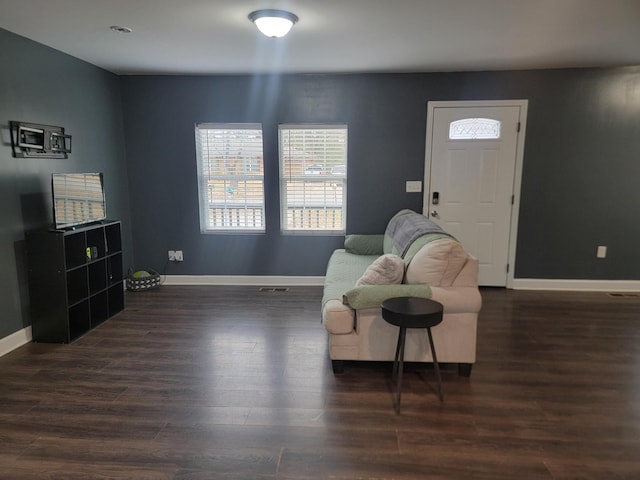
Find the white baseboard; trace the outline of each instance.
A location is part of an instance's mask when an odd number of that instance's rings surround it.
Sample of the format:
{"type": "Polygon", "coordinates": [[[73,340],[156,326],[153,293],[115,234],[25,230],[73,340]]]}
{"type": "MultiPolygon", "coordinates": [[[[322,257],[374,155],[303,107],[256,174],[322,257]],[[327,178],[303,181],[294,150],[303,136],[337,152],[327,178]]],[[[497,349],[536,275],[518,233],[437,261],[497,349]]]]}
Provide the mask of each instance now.
{"type": "Polygon", "coordinates": [[[594,280],[542,279],[514,279],[512,286],[514,290],[551,290],[574,291],[594,291],[617,292],[640,292],[640,281],[636,280],[594,280]]]}
{"type": "Polygon", "coordinates": [[[164,279],[163,285],[210,285],[251,286],[320,286],[324,285],[325,276],[240,276],[234,275],[230,276],[218,275],[167,275],[164,279]]]}
{"type": "MultiPolygon", "coordinates": [[[[240,286],[324,286],[325,276],[248,276],[232,275],[228,276],[222,275],[167,275],[164,279],[163,285],[217,285],[240,286]]],[[[513,280],[512,288],[518,290],[602,291],[623,292],[640,292],[640,280],[588,280],[546,279],[525,279],[521,278],[513,280]]]]}
{"type": "Polygon", "coordinates": [[[31,325],[5,337],[0,339],[0,357],[31,341],[32,339],[32,332],[31,325]]]}

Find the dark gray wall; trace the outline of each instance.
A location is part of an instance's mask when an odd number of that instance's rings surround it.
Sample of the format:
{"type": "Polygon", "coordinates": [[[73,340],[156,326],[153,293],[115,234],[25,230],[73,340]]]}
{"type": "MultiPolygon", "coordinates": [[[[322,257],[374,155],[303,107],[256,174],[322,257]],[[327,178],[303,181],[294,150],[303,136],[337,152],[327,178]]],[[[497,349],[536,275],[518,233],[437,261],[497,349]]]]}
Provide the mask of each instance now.
{"type": "Polygon", "coordinates": [[[421,194],[404,193],[404,181],[423,179],[426,108],[428,100],[529,99],[529,105],[516,266],[516,278],[634,280],[640,278],[640,226],[636,220],[640,205],[637,184],[640,172],[640,67],[617,69],[577,69],[540,71],[408,74],[169,77],[118,77],[71,57],[0,29],[0,126],[2,134],[0,164],[0,338],[30,325],[25,263],[24,230],[51,223],[50,174],[55,171],[104,171],[109,217],[123,219],[125,268],[131,265],[164,269],[167,249],[184,249],[186,262],[168,267],[171,274],[250,275],[323,275],[329,253],[343,242],[341,237],[287,236],[279,235],[277,125],[288,122],[348,122],[349,129],[348,233],[380,233],[391,215],[401,208],[421,209],[421,194]],[[202,235],[199,230],[193,125],[197,122],[258,122],[263,124],[265,144],[267,231],[264,235],[202,235]],[[64,126],[73,137],[73,152],[68,160],[12,158],[9,143],[8,120],[18,120],[64,126]],[[608,245],[608,259],[595,259],[596,245],[608,245]]]}
{"type": "Polygon", "coordinates": [[[163,269],[168,249],[184,249],[185,263],[169,265],[168,274],[253,275],[323,275],[330,252],[342,243],[340,237],[284,236],[279,234],[277,124],[295,122],[346,122],[349,126],[349,164],[347,229],[349,233],[381,233],[390,216],[403,207],[421,211],[422,195],[404,193],[404,181],[423,179],[427,101],[436,100],[529,99],[515,278],[570,279],[640,279],[640,225],[635,219],[640,208],[640,195],[637,184],[640,173],[640,67],[617,69],[580,69],[502,72],[410,74],[169,77],[165,76],[122,77],[126,137],[134,226],[134,247],[139,265],[163,269]],[[267,232],[263,235],[205,235],[199,233],[194,128],[196,122],[259,122],[264,126],[267,232]],[[606,260],[594,258],[597,244],[610,247],[606,260]]]}
{"type": "Polygon", "coordinates": [[[622,69],[567,70],[531,73],[521,80],[522,92],[530,98],[523,178],[516,276],[528,278],[640,280],[640,225],[635,219],[640,211],[640,190],[637,183],[640,178],[640,67],[622,69]],[[595,253],[597,245],[608,245],[607,259],[596,259],[595,253]]]}
{"type": "Polygon", "coordinates": [[[110,217],[123,220],[123,244],[125,261],[131,263],[132,248],[120,91],[118,77],[72,57],[0,29],[0,128],[2,135],[0,153],[0,339],[31,324],[29,310],[24,233],[28,229],[48,226],[52,221],[50,176],[52,172],[100,171],[105,173],[107,212],[110,217]],[[12,157],[8,124],[9,120],[15,120],[61,126],[72,136],[72,152],[67,159],[33,159],[12,157]]]}
{"type": "MultiPolygon", "coordinates": [[[[421,209],[421,194],[403,194],[405,179],[422,180],[424,158],[424,122],[426,107],[423,101],[415,109],[413,96],[398,92],[397,76],[366,77],[345,76],[302,75],[300,76],[122,77],[127,152],[129,167],[136,256],[140,267],[164,268],[168,249],[182,249],[186,258],[183,263],[170,265],[168,273],[177,274],[242,275],[323,275],[330,252],[343,244],[344,237],[283,235],[279,232],[278,163],[277,138],[278,124],[290,122],[346,122],[349,126],[349,141],[348,231],[353,232],[378,232],[399,205],[421,209]],[[263,126],[267,218],[266,235],[201,234],[199,228],[194,124],[200,122],[258,122],[263,126]]],[[[405,77],[403,84],[411,83],[415,90],[420,84],[420,76],[405,77]]]]}

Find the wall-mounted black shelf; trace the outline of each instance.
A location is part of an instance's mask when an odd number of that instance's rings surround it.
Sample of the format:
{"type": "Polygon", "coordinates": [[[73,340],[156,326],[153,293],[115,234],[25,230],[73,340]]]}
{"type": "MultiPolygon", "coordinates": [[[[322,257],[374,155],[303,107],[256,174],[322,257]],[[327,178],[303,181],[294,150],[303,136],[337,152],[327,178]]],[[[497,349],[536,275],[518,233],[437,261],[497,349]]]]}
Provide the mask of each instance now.
{"type": "Polygon", "coordinates": [[[124,294],[121,234],[121,223],[117,221],[108,221],[103,223],[66,230],[33,231],[26,234],[30,298],[31,302],[32,335],[34,342],[69,343],[124,309],[124,294]]]}

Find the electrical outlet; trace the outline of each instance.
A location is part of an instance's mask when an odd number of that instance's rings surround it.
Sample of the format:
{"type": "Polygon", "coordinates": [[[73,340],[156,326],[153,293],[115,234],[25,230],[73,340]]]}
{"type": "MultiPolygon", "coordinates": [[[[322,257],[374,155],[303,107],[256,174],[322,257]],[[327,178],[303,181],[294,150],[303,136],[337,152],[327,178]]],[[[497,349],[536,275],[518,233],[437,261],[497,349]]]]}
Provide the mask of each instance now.
{"type": "Polygon", "coordinates": [[[598,246],[597,249],[597,258],[606,258],[607,252],[607,247],[605,246],[598,246]]]}
{"type": "Polygon", "coordinates": [[[176,252],[172,250],[169,250],[168,253],[168,257],[169,261],[176,261],[176,252]]]}
{"type": "Polygon", "coordinates": [[[182,262],[184,259],[182,250],[178,250],[176,251],[175,252],[175,261],[180,262],[182,262]]]}

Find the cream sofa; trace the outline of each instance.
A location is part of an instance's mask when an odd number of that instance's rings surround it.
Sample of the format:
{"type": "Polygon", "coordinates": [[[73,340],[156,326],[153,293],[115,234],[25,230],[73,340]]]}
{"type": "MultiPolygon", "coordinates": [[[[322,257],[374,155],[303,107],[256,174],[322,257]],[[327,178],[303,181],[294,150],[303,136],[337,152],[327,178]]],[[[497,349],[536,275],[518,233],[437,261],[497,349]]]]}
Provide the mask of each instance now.
{"type": "MultiPolygon", "coordinates": [[[[476,340],[477,320],[481,305],[481,296],[477,285],[478,260],[465,251],[461,244],[423,216],[409,210],[402,210],[391,219],[384,235],[348,235],[345,240],[345,248],[334,251],[328,263],[322,301],[322,321],[329,335],[329,352],[334,373],[342,373],[345,361],[393,361],[399,328],[386,323],[381,315],[380,303],[387,298],[406,296],[430,298],[441,303],[444,307],[443,322],[431,329],[439,363],[456,363],[460,375],[469,376],[476,359],[476,340]],[[378,284],[355,285],[370,277],[374,267],[379,268],[383,256],[388,259],[401,258],[404,275],[400,274],[401,284],[378,284]],[[437,227],[432,229],[424,225],[437,227]]],[[[433,362],[425,329],[409,329],[406,337],[405,362],[433,362]]]]}

